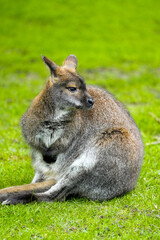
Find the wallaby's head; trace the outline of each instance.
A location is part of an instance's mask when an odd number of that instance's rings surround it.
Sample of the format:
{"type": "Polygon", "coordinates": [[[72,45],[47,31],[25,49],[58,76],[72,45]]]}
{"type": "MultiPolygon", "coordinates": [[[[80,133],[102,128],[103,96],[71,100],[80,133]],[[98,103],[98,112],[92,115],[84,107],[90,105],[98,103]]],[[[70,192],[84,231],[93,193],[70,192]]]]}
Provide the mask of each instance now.
{"type": "Polygon", "coordinates": [[[84,81],[81,76],[78,75],[76,71],[77,63],[78,62],[76,56],[72,55],[69,55],[64,62],[63,66],[59,66],[57,65],[52,61],[43,55],[42,58],[45,63],[49,68],[51,73],[51,77],[49,81],[49,85],[51,96],[52,99],[56,107],[65,109],[66,108],[70,109],[72,108],[85,109],[89,109],[93,107],[94,101],[87,91],[85,82],[84,81]]]}

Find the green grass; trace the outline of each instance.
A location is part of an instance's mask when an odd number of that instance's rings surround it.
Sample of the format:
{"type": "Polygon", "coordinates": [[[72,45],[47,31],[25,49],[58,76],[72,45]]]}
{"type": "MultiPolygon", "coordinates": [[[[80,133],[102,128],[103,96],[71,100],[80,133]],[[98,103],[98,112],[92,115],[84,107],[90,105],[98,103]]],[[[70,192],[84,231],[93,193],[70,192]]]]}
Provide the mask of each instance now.
{"type": "Polygon", "coordinates": [[[8,1],[0,0],[0,14],[1,18],[0,25],[0,134],[0,188],[15,185],[29,183],[33,177],[34,173],[31,164],[29,149],[22,138],[19,123],[20,117],[27,108],[32,100],[41,89],[47,79],[48,73],[40,57],[41,53],[54,60],[57,64],[61,64],[68,55],[72,53],[76,55],[79,61],[78,70],[85,78],[87,83],[99,85],[107,89],[126,105],[140,129],[145,146],[145,154],[142,169],[135,189],[131,192],[122,197],[100,203],[82,199],[74,199],[61,203],[34,203],[26,205],[8,206],[0,206],[0,239],[140,239],[160,239],[160,144],[151,144],[160,140],[160,123],[157,118],[160,118],[160,49],[159,45],[160,39],[160,2],[156,0],[137,0],[131,1],[127,0],[91,1],[86,0],[76,1],[71,0],[43,1],[34,0],[22,1],[8,1]]]}

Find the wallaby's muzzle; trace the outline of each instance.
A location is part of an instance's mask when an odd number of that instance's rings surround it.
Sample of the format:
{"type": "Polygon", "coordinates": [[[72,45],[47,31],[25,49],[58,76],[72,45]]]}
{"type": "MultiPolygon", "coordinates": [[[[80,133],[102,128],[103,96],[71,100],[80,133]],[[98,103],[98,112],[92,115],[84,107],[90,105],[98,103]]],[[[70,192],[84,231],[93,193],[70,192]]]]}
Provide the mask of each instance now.
{"type": "Polygon", "coordinates": [[[91,96],[86,90],[84,94],[84,95],[81,101],[82,107],[82,109],[87,110],[91,109],[93,106],[95,101],[94,100],[91,96]]]}

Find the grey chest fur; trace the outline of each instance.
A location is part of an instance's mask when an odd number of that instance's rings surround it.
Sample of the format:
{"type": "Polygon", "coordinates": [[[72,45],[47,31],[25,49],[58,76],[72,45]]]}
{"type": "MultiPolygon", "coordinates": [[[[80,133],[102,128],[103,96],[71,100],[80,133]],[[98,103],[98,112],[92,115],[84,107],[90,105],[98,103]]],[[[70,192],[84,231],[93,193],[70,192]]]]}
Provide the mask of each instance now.
{"type": "Polygon", "coordinates": [[[42,131],[35,136],[35,141],[37,145],[41,143],[48,149],[49,148],[59,139],[62,137],[63,133],[63,129],[61,128],[56,129],[44,128],[43,131],[42,131]]]}

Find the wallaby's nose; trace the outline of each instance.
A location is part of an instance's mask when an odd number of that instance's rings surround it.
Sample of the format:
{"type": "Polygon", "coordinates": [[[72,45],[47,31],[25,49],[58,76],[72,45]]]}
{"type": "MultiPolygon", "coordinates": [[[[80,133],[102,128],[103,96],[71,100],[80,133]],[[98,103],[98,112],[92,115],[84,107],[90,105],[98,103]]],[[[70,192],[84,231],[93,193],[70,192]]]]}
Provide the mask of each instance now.
{"type": "Polygon", "coordinates": [[[90,97],[87,101],[90,106],[93,106],[94,102],[95,101],[91,98],[90,97]]]}

